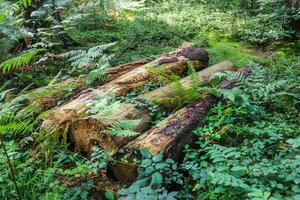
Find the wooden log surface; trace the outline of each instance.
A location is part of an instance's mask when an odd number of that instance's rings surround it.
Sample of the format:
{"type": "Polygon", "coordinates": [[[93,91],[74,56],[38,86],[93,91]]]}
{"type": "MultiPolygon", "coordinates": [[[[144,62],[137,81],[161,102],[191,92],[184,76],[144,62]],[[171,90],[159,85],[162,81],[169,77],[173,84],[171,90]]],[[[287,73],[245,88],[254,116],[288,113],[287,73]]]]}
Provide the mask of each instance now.
{"type": "Polygon", "coordinates": [[[183,76],[186,74],[188,67],[190,61],[193,62],[195,68],[198,70],[205,68],[208,64],[208,56],[207,52],[189,43],[183,45],[177,50],[169,53],[160,57],[149,63],[140,67],[136,68],[129,72],[107,83],[93,91],[88,92],[79,96],[79,97],[56,109],[48,118],[43,121],[42,128],[48,128],[52,129],[72,123],[78,119],[86,116],[86,112],[89,108],[86,104],[87,101],[91,100],[98,95],[102,93],[107,93],[109,92],[114,93],[115,96],[122,96],[136,88],[140,87],[144,85],[150,81],[151,75],[147,70],[147,67],[155,67],[160,66],[165,69],[169,70],[178,75],[183,76]]]}
{"type": "MultiPolygon", "coordinates": [[[[110,151],[117,151],[121,147],[136,137],[121,137],[111,136],[103,132],[110,126],[114,123],[118,121],[133,119],[140,119],[140,123],[134,130],[138,132],[142,133],[146,131],[150,128],[152,119],[148,110],[144,108],[138,108],[133,104],[124,102],[119,106],[118,110],[114,111],[108,119],[106,118],[99,120],[88,118],[78,120],[74,122],[71,128],[70,133],[71,138],[74,142],[78,151],[85,152],[89,152],[91,147],[94,145],[100,146],[103,149],[110,151]]],[[[225,61],[205,69],[197,73],[196,76],[199,82],[204,82],[210,78],[215,72],[231,71],[236,69],[234,65],[231,62],[225,61]]],[[[143,94],[136,98],[145,98],[150,101],[154,101],[156,98],[163,97],[169,97],[174,95],[175,91],[174,84],[172,83],[162,87],[154,90],[148,93],[143,94]]],[[[180,82],[185,89],[190,88],[194,79],[190,76],[187,77],[182,79],[181,78],[180,82]]],[[[161,110],[166,109],[166,107],[162,105],[161,110]]]]}
{"type": "MultiPolygon", "coordinates": [[[[142,149],[146,149],[153,155],[160,153],[177,161],[181,160],[182,151],[185,144],[189,144],[193,142],[193,137],[192,130],[197,126],[204,126],[205,122],[204,117],[215,104],[217,101],[217,97],[208,94],[204,97],[199,99],[174,113],[140,136],[123,147],[115,156],[116,159],[121,159],[126,155],[129,160],[132,160],[139,157],[139,151],[142,149]]],[[[130,182],[134,180],[136,167],[135,166],[122,163],[116,163],[111,165],[111,170],[116,178],[117,178],[123,182],[130,182]]],[[[236,82],[232,80],[221,82],[220,88],[227,89],[231,89],[236,86],[236,82]]],[[[239,71],[244,78],[250,74],[250,68],[245,68],[239,71]]]]}

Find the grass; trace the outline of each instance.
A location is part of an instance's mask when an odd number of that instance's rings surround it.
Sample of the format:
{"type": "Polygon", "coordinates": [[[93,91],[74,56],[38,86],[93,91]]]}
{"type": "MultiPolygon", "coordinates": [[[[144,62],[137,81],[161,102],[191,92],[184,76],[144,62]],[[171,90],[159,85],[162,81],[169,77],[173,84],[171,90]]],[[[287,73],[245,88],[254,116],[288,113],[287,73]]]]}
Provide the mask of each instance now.
{"type": "Polygon", "coordinates": [[[80,27],[69,32],[74,38],[87,47],[91,47],[97,45],[116,41],[117,45],[110,51],[116,55],[112,60],[113,65],[131,61],[147,57],[152,57],[158,54],[169,51],[178,47],[184,42],[191,42],[205,49],[210,53],[211,65],[224,60],[230,60],[241,67],[253,60],[259,60],[254,51],[247,50],[244,42],[237,41],[233,41],[232,37],[235,26],[240,26],[241,22],[232,22],[232,13],[220,12],[221,11],[211,12],[203,6],[193,7],[186,3],[182,10],[176,9],[181,5],[174,6],[173,4],[163,3],[162,5],[153,7],[146,11],[132,12],[129,19],[125,16],[111,17],[109,20],[109,26],[103,23],[97,28],[84,29],[80,27]],[[200,16],[196,18],[193,16],[200,16]]]}

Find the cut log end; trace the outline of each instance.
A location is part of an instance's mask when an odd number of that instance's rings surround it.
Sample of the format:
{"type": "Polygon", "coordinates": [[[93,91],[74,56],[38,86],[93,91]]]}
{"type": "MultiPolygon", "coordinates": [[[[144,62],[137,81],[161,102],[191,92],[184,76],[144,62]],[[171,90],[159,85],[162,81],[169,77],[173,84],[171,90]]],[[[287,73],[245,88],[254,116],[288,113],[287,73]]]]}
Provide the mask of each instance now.
{"type": "Polygon", "coordinates": [[[114,151],[118,148],[117,147],[112,145],[113,143],[112,139],[105,133],[101,133],[101,131],[105,130],[105,128],[103,124],[98,121],[94,119],[91,119],[87,120],[78,120],[75,125],[73,125],[71,132],[72,132],[71,137],[71,142],[72,140],[75,144],[75,150],[80,153],[89,155],[91,154],[91,150],[93,146],[99,146],[103,149],[107,151],[114,151]],[[101,144],[98,142],[101,141],[101,144]]]}

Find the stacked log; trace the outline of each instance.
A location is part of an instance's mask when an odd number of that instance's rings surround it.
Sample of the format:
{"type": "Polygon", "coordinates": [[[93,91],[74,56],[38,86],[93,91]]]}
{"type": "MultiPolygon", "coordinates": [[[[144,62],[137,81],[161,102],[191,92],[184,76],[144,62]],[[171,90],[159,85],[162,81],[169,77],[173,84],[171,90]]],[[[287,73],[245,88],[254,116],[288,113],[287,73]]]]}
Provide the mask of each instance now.
{"type": "MultiPolygon", "coordinates": [[[[114,152],[124,145],[130,141],[134,139],[134,137],[123,137],[111,136],[104,131],[114,123],[122,120],[139,119],[140,121],[138,126],[134,128],[134,131],[142,133],[148,130],[151,126],[151,122],[152,118],[148,110],[144,108],[137,107],[133,104],[124,102],[119,107],[110,117],[99,120],[88,118],[78,120],[74,122],[70,132],[72,140],[75,142],[77,150],[83,152],[90,152],[91,147],[95,145],[100,147],[105,150],[114,152]]],[[[199,72],[195,75],[188,76],[180,80],[180,85],[185,89],[189,89],[192,85],[195,78],[196,77],[200,83],[205,83],[214,73],[218,72],[227,71],[231,71],[236,69],[232,63],[227,61],[225,61],[218,64],[205,69],[199,72]]],[[[141,95],[136,99],[143,99],[149,101],[153,101],[159,98],[168,98],[174,96],[176,92],[175,84],[172,83],[160,88],[159,88],[147,93],[141,95]]],[[[162,111],[168,109],[175,109],[166,105],[162,105],[158,107],[162,111]]]]}
{"type": "MultiPolygon", "coordinates": [[[[177,161],[180,161],[182,150],[185,144],[189,144],[193,142],[193,138],[192,129],[197,126],[204,126],[204,117],[217,101],[217,97],[207,94],[204,97],[199,99],[185,107],[179,110],[162,121],[154,127],[143,134],[123,147],[115,156],[116,159],[120,159],[125,156],[131,160],[139,156],[139,150],[144,149],[148,150],[153,155],[160,153],[166,157],[170,157],[177,161]]],[[[135,177],[136,166],[122,163],[116,163],[110,166],[114,175],[114,176],[123,182],[130,182],[134,180],[136,176],[135,177]]],[[[223,82],[219,87],[225,89],[230,89],[236,86],[235,80],[223,82]]],[[[249,68],[244,68],[238,72],[244,77],[248,76],[250,72],[249,68]]]]}
{"type": "Polygon", "coordinates": [[[159,66],[176,74],[176,75],[183,76],[186,74],[188,68],[189,62],[192,62],[196,70],[204,69],[208,64],[208,56],[207,52],[189,43],[181,46],[178,50],[174,51],[162,56],[155,60],[133,70],[123,75],[116,78],[93,91],[91,91],[81,95],[77,98],[58,108],[46,119],[44,121],[41,128],[59,129],[59,127],[63,127],[67,124],[70,124],[79,119],[87,116],[87,112],[89,108],[86,104],[87,101],[93,100],[93,98],[102,93],[114,93],[115,96],[120,96],[124,95],[133,90],[142,86],[151,81],[151,74],[147,71],[147,67],[157,67],[159,66]]]}

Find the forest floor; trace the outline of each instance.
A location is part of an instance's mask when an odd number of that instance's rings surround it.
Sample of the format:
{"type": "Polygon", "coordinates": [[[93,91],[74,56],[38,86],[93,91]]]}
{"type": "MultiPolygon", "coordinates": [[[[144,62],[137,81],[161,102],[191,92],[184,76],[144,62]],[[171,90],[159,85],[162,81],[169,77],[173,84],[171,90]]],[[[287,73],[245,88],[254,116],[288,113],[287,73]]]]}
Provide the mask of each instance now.
{"type": "MultiPolygon", "coordinates": [[[[19,81],[25,79],[23,85],[33,84],[39,87],[50,87],[40,93],[34,93],[31,99],[45,98],[44,93],[48,94],[60,90],[64,97],[55,102],[56,109],[52,109],[52,99],[43,99],[43,106],[49,108],[49,112],[41,112],[42,108],[38,108],[39,115],[28,115],[22,123],[16,120],[10,122],[8,126],[16,127],[16,133],[0,138],[6,147],[14,169],[16,181],[12,180],[10,169],[7,165],[4,151],[0,149],[0,199],[17,199],[16,182],[22,199],[41,199],[45,200],[74,199],[154,199],[237,199],[268,200],[281,199],[296,200],[300,198],[299,115],[299,87],[300,63],[299,40],[268,40],[261,42],[253,42],[252,34],[245,35],[244,25],[256,19],[249,16],[235,17],[235,11],[224,11],[182,1],[181,3],[164,2],[135,10],[119,10],[103,15],[95,15],[78,22],[66,32],[79,43],[85,50],[100,44],[117,43],[105,51],[107,55],[111,55],[110,65],[114,66],[142,59],[154,60],[162,54],[178,49],[183,43],[188,42],[207,51],[209,56],[209,66],[213,66],[223,61],[230,61],[240,69],[251,68],[251,74],[233,73],[221,74],[223,79],[216,79],[207,85],[182,91],[178,75],[172,80],[174,74],[168,74],[168,81],[164,80],[165,72],[158,72],[162,82],[174,81],[181,99],[196,95],[200,100],[215,101],[210,99],[211,95],[219,97],[217,102],[202,116],[200,125],[193,126],[193,142],[185,146],[178,163],[159,154],[153,156],[149,151],[143,150],[133,159],[128,155],[121,158],[99,148],[84,154],[79,154],[73,143],[76,139],[66,136],[69,126],[63,130],[60,136],[54,131],[50,134],[42,129],[48,122],[47,117],[65,105],[70,109],[66,103],[78,98],[79,94],[85,95],[81,88],[72,90],[83,82],[68,75],[64,81],[71,81],[71,87],[52,88],[50,84],[60,70],[71,70],[70,63],[66,60],[44,66],[43,70],[31,75],[18,75],[19,81]],[[237,81],[239,86],[231,90],[217,87],[224,78],[237,81]],[[132,166],[139,171],[127,183],[119,182],[117,177],[135,174],[130,171],[132,166]],[[129,170],[125,167],[117,173],[113,171],[115,163],[131,165],[129,170]]],[[[140,111],[127,105],[132,104],[136,106],[139,95],[150,93],[157,85],[148,85],[131,93],[107,98],[105,102],[94,100],[99,107],[87,111],[108,114],[103,110],[103,105],[115,112],[116,118],[131,109],[139,113],[140,111]],[[115,110],[115,101],[120,101],[124,109],[115,110]]],[[[155,119],[151,119],[152,127],[164,127],[164,120],[189,111],[198,101],[179,104],[176,110],[162,113],[157,107],[157,102],[150,100],[143,104],[155,119]]],[[[0,131],[11,120],[40,105],[31,102],[29,106],[13,108],[11,114],[0,119],[0,131]]],[[[15,100],[0,103],[0,117],[9,110],[12,102],[19,102],[27,93],[22,90],[15,100]]],[[[100,129],[94,119],[84,124],[84,131],[91,133],[100,129]]],[[[72,128],[79,129],[86,118],[82,117],[72,128]]],[[[84,106],[74,100],[77,111],[84,106]]],[[[192,70],[189,74],[192,78],[197,73],[192,70]]],[[[232,70],[232,65],[227,63],[226,69],[232,70]]],[[[86,89],[94,86],[85,84],[86,89]]]]}

